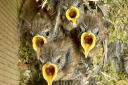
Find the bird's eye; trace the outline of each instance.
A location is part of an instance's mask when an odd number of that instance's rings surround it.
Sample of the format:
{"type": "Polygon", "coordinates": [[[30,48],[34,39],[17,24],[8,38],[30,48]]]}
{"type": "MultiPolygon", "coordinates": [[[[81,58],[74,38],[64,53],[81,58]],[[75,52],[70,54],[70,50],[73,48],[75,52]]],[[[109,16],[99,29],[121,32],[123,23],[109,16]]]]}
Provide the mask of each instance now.
{"type": "Polygon", "coordinates": [[[94,34],[98,35],[99,33],[99,31],[98,31],[94,34]]]}
{"type": "Polygon", "coordinates": [[[100,34],[99,33],[99,28],[95,28],[92,32],[96,35],[100,34]]]}
{"type": "Polygon", "coordinates": [[[80,7],[81,4],[79,2],[77,6],[80,7]]]}
{"type": "Polygon", "coordinates": [[[61,59],[60,61],[60,57],[57,61],[57,63],[60,63],[61,59]]]}
{"type": "Polygon", "coordinates": [[[49,31],[48,31],[45,33],[47,37],[48,35],[49,37],[49,31]]]}
{"type": "Polygon", "coordinates": [[[88,7],[86,6],[83,8],[86,10],[88,10],[88,7]]]}

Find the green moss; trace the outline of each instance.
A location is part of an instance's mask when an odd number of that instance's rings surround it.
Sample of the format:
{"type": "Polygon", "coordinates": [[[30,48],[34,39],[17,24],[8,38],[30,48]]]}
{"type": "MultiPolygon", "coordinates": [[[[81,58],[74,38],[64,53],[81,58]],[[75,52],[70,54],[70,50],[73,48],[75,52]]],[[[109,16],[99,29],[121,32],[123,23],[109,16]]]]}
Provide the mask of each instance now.
{"type": "Polygon", "coordinates": [[[118,75],[120,80],[128,80],[128,74],[125,72],[119,72],[118,75]]]}
{"type": "MultiPolygon", "coordinates": [[[[126,0],[111,0],[113,1],[109,2],[110,6],[110,10],[109,17],[111,24],[111,26],[109,28],[109,42],[115,42],[119,41],[119,42],[128,44],[128,36],[126,30],[124,28],[125,24],[127,24],[128,22],[128,4],[127,6],[128,1],[126,0]]],[[[117,69],[114,68],[115,67],[115,63],[116,64],[114,60],[111,60],[111,64],[109,68],[109,66],[105,67],[105,69],[106,67],[109,74],[117,79],[117,81],[120,80],[125,80],[125,79],[127,80],[128,78],[128,74],[124,72],[123,71],[121,68],[119,72],[114,71],[117,69]],[[115,69],[113,69],[112,71],[112,67],[113,68],[115,69]]],[[[124,85],[126,84],[121,84],[124,85]]]]}
{"type": "Polygon", "coordinates": [[[95,66],[99,65],[103,65],[103,56],[94,56],[93,59],[93,65],[95,69],[95,66]]]}
{"type": "Polygon", "coordinates": [[[110,31],[109,36],[109,40],[110,42],[114,42],[118,40],[124,43],[128,43],[128,37],[127,33],[124,29],[124,26],[127,22],[128,24],[128,10],[127,1],[125,0],[114,0],[112,1],[111,1],[110,5],[110,9],[109,18],[112,25],[109,27],[109,33],[110,31]]]}
{"type": "Polygon", "coordinates": [[[116,85],[127,85],[128,81],[128,80],[120,80],[116,82],[116,85]]]}

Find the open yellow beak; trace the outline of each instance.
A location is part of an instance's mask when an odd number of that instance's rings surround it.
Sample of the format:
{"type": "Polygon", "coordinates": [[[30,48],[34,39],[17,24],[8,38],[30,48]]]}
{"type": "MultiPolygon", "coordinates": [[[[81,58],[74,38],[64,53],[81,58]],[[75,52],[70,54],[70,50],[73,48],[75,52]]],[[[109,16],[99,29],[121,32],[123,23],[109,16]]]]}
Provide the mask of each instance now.
{"type": "Polygon", "coordinates": [[[94,48],[96,42],[96,38],[94,34],[89,32],[86,32],[82,34],[81,37],[81,46],[83,47],[85,56],[87,58],[89,51],[94,48]]]}
{"type": "Polygon", "coordinates": [[[74,7],[70,7],[72,8],[67,9],[66,14],[66,18],[74,24],[72,25],[77,25],[77,18],[79,18],[80,14],[78,8],[74,7]]]}
{"type": "Polygon", "coordinates": [[[54,64],[49,63],[44,65],[43,65],[42,69],[42,73],[45,80],[47,81],[48,85],[52,85],[53,80],[57,77],[58,71],[58,69],[56,65],[54,64]]]}
{"type": "Polygon", "coordinates": [[[44,44],[48,43],[47,42],[46,38],[40,35],[37,35],[33,37],[32,42],[33,49],[37,52],[37,57],[40,53],[41,48],[44,44]]]}

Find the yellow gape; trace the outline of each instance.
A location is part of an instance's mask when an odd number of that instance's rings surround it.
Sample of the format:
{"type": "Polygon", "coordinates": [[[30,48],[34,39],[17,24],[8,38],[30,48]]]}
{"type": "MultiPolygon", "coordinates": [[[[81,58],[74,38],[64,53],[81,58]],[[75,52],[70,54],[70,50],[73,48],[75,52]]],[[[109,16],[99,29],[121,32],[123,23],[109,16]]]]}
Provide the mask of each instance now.
{"type": "Polygon", "coordinates": [[[39,56],[41,49],[42,46],[47,43],[47,42],[46,38],[40,35],[37,35],[33,37],[32,42],[33,49],[37,52],[37,56],[39,59],[39,56]]]}
{"type": "Polygon", "coordinates": [[[77,18],[79,18],[80,14],[78,8],[74,7],[70,7],[72,8],[67,9],[66,14],[66,18],[74,24],[72,25],[77,25],[77,18]]]}
{"type": "Polygon", "coordinates": [[[43,65],[42,69],[42,73],[45,80],[47,81],[48,85],[52,85],[53,80],[57,77],[58,71],[58,69],[56,65],[54,64],[48,63],[44,65],[43,65]]]}
{"type": "Polygon", "coordinates": [[[94,34],[89,32],[86,32],[82,34],[81,37],[81,46],[83,47],[85,56],[87,58],[89,51],[94,48],[96,42],[96,38],[94,34]]]}

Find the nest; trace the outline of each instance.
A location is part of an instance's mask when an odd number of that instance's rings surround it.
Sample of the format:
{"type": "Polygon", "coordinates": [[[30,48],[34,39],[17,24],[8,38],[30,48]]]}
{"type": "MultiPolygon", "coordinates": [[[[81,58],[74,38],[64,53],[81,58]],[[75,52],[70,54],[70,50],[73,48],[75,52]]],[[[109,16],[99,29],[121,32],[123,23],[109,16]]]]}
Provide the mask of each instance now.
{"type": "MultiPolygon", "coordinates": [[[[19,69],[21,73],[21,80],[20,85],[47,85],[47,83],[44,79],[42,75],[42,67],[44,63],[44,61],[38,60],[37,56],[40,56],[40,53],[37,55],[32,46],[32,40],[35,35],[40,34],[46,37],[47,41],[52,43],[54,44],[48,45],[55,48],[56,47],[51,45],[61,44],[60,43],[60,41],[66,41],[68,42],[70,38],[74,42],[73,45],[75,47],[70,49],[74,49],[78,52],[79,56],[81,56],[75,68],[74,66],[74,73],[72,74],[72,78],[70,77],[65,78],[56,80],[53,84],[54,85],[73,85],[92,84],[90,85],[97,84],[117,84],[121,82],[126,83],[128,78],[127,64],[128,60],[127,61],[127,56],[128,42],[127,44],[128,37],[126,34],[127,29],[127,25],[123,25],[126,23],[120,24],[121,23],[116,23],[116,21],[121,20],[121,22],[127,22],[128,19],[124,21],[122,21],[124,20],[120,19],[121,15],[116,19],[118,20],[114,20],[116,15],[115,10],[121,12],[125,15],[126,8],[125,7],[124,1],[123,1],[119,3],[118,0],[117,0],[116,4],[114,1],[110,3],[111,2],[99,1],[93,1],[77,0],[73,2],[72,0],[70,1],[66,0],[61,2],[62,1],[56,0],[48,0],[44,1],[40,0],[28,0],[24,1],[19,14],[19,18],[20,38],[20,48],[19,53],[20,57],[19,58],[20,60],[18,64],[19,69]],[[79,39],[80,39],[81,34],[86,31],[90,31],[99,36],[96,36],[97,41],[96,44],[95,49],[90,52],[89,57],[85,59],[83,51],[77,49],[81,49],[83,48],[79,45],[81,44],[79,39]],[[76,22],[74,16],[78,15],[77,18],[83,13],[83,11],[80,11],[80,15],[78,13],[78,11],[74,9],[72,14],[72,10],[70,16],[66,15],[69,17],[71,16],[71,19],[66,18],[65,14],[67,9],[73,6],[79,8],[77,9],[81,10],[81,3],[86,14],[87,14],[86,17],[90,16],[83,21],[83,17],[79,19],[79,21],[76,21],[81,23],[82,23],[82,25],[80,24],[76,25],[76,22]],[[106,29],[101,29],[97,31],[95,25],[106,29]],[[116,7],[114,6],[120,7],[122,8],[116,9],[115,9],[116,7]],[[74,22],[71,25],[70,22],[74,22]],[[53,43],[55,40],[57,43],[53,43]],[[86,25],[83,24],[85,21],[86,25]],[[108,34],[108,30],[109,32],[110,30],[109,35],[108,34]],[[118,34],[118,32],[122,32],[118,34]]],[[[66,63],[67,67],[62,65],[65,69],[69,67],[68,63],[66,63]]],[[[85,39],[87,43],[87,41],[90,43],[87,39],[85,39]]],[[[47,59],[41,59],[43,60],[47,61],[47,59]]],[[[70,57],[66,59],[70,60],[70,57]]],[[[50,52],[46,50],[46,52],[48,52],[49,53],[50,52]]],[[[47,45],[46,48],[48,48],[47,45]]],[[[126,15],[125,18],[127,17],[126,15]]],[[[93,42],[92,40],[91,43],[93,42]]],[[[41,45],[42,47],[42,42],[41,45]]]]}

